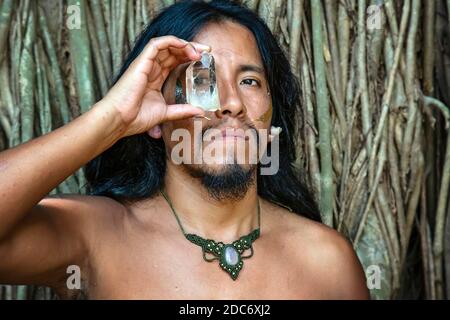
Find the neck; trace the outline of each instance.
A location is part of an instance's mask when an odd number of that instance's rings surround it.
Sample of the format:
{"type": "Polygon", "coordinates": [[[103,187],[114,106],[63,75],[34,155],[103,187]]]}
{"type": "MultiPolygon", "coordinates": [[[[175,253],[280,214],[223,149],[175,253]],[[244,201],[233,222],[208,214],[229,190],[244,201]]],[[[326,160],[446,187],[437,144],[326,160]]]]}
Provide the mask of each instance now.
{"type": "Polygon", "coordinates": [[[227,243],[236,240],[240,237],[249,233],[258,226],[257,212],[258,198],[256,184],[252,185],[247,191],[244,197],[240,200],[226,201],[218,201],[211,198],[205,188],[198,179],[192,177],[184,170],[180,166],[176,166],[168,162],[167,171],[165,179],[165,193],[169,198],[181,222],[186,233],[194,233],[202,237],[224,242],[227,243]]]}

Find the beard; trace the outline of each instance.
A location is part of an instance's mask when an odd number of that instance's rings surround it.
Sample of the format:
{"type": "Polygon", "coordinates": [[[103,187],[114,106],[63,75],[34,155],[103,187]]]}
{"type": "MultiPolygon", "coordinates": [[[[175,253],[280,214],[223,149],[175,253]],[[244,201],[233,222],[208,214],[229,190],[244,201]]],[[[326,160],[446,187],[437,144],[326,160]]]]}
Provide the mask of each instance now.
{"type": "Polygon", "coordinates": [[[237,201],[244,198],[249,188],[255,184],[255,177],[256,165],[247,166],[245,167],[238,164],[228,164],[223,166],[219,169],[213,169],[203,166],[185,166],[188,172],[191,176],[200,180],[201,184],[207,191],[211,198],[217,201],[237,201]]]}
{"type": "MultiPolygon", "coordinates": [[[[244,198],[247,192],[255,183],[255,173],[257,168],[257,164],[248,164],[231,163],[227,164],[223,164],[218,167],[215,166],[211,167],[207,165],[185,165],[185,167],[191,176],[200,180],[201,184],[207,191],[210,197],[217,201],[238,201],[244,198]]],[[[256,129],[251,122],[248,122],[243,125],[243,129],[253,129],[258,142],[258,135],[256,129]]],[[[198,138],[200,142],[204,137],[207,130],[215,127],[210,125],[202,128],[202,134],[198,138]]]]}
{"type": "MultiPolygon", "coordinates": [[[[233,148],[228,154],[226,150],[224,162],[219,161],[214,164],[202,164],[182,163],[183,170],[192,177],[199,180],[201,184],[207,191],[211,199],[218,201],[238,201],[243,199],[251,187],[255,185],[256,181],[256,173],[258,165],[249,163],[239,163],[237,156],[237,150],[233,148]]],[[[202,147],[207,130],[219,127],[219,124],[210,123],[206,126],[202,127],[202,131],[194,139],[192,143],[194,148],[198,148],[197,154],[202,156],[204,150],[202,147]]],[[[256,127],[250,122],[246,122],[242,124],[242,129],[248,129],[252,130],[255,138],[254,142],[257,148],[259,141],[259,136],[256,127]]],[[[200,163],[205,162],[202,157],[200,163]]],[[[196,158],[194,153],[193,158],[196,158]]]]}

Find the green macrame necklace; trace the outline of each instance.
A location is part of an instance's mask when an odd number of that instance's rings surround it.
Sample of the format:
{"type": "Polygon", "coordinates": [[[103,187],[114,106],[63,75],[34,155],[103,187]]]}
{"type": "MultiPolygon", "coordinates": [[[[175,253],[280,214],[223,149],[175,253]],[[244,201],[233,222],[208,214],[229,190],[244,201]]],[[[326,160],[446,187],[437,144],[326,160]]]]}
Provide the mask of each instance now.
{"type": "Polygon", "coordinates": [[[258,200],[257,212],[258,222],[258,227],[247,235],[241,237],[237,240],[229,244],[225,244],[222,242],[217,242],[211,239],[205,239],[195,234],[190,234],[186,233],[176,212],[170,200],[166,194],[161,191],[161,193],[169,205],[176,219],[178,224],[186,239],[202,248],[204,261],[211,262],[219,259],[219,264],[222,269],[229,274],[232,279],[236,280],[243,267],[243,260],[253,256],[253,243],[260,235],[260,205],[258,200]],[[242,254],[250,248],[250,254],[243,256],[242,254]],[[215,257],[209,259],[206,255],[207,253],[211,254],[215,257]]]}

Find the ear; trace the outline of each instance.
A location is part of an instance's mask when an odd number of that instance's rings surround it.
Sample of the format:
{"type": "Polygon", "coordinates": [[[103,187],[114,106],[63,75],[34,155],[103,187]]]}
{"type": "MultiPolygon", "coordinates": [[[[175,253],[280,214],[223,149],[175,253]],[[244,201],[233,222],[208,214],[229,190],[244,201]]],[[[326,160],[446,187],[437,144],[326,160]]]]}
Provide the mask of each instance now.
{"type": "Polygon", "coordinates": [[[162,134],[161,127],[158,125],[157,125],[148,130],[147,132],[149,136],[155,139],[157,139],[161,138],[162,134]]]}

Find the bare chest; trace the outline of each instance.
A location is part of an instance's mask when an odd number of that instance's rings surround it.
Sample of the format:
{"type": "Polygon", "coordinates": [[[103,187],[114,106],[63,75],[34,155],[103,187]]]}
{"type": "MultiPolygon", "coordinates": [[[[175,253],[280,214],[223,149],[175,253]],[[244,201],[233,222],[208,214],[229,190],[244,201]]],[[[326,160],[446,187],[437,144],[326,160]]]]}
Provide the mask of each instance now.
{"type": "MultiPolygon", "coordinates": [[[[236,280],[232,279],[229,273],[225,272],[219,265],[219,261],[208,262],[204,260],[201,248],[181,237],[156,237],[152,239],[141,239],[137,237],[132,237],[113,244],[103,245],[99,250],[91,266],[90,276],[87,280],[87,296],[91,299],[316,299],[323,298],[323,292],[314,285],[313,277],[304,272],[301,265],[289,253],[289,249],[284,246],[270,242],[262,237],[254,242],[254,255],[250,258],[242,260],[243,265],[236,280]]],[[[248,251],[242,255],[248,255],[248,251]]]]}

